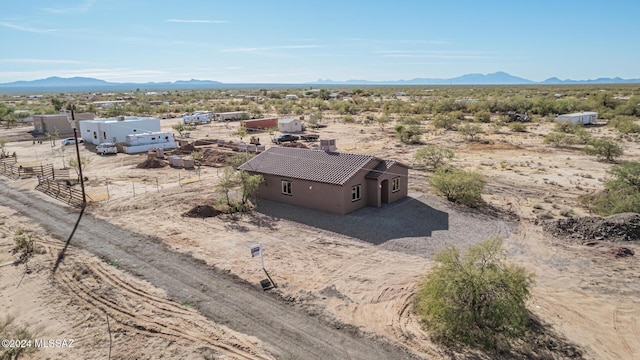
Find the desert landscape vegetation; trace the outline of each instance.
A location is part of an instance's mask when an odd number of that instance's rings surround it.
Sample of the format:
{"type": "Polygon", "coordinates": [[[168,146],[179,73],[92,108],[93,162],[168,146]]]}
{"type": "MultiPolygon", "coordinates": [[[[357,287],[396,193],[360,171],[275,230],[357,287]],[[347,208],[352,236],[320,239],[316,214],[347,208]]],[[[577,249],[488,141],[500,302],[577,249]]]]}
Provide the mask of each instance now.
{"type": "Polygon", "coordinates": [[[63,177],[63,186],[79,189],[75,148],[59,142],[70,134],[32,135],[33,126],[23,120],[31,114],[56,114],[73,104],[78,112],[93,112],[98,118],[126,115],[159,117],[163,131],[173,132],[181,145],[160,157],[145,154],[99,156],[92,144],[78,144],[88,204],[82,210],[38,191],[35,176],[14,176],[2,169],[0,207],[0,301],[3,305],[0,333],[6,338],[74,339],[73,348],[1,349],[3,357],[58,358],[355,359],[459,359],[536,358],[637,359],[640,355],[640,271],[637,260],[640,236],[640,100],[638,84],[613,85],[423,86],[340,86],[115,92],[111,93],[51,93],[34,98],[24,94],[0,94],[0,149],[5,163],[31,169],[50,163],[63,177]],[[239,206],[244,189],[235,169],[250,156],[232,149],[256,136],[266,146],[294,146],[318,149],[318,143],[302,141],[281,145],[270,144],[276,129],[248,132],[235,120],[184,127],[180,115],[199,110],[215,112],[245,111],[253,118],[274,117],[299,119],[305,123],[304,133],[334,139],[340,152],[372,155],[409,164],[409,197],[397,202],[340,216],[250,197],[247,206],[239,206]],[[531,275],[524,332],[506,345],[483,347],[441,341],[418,310],[425,276],[439,269],[442,251],[454,246],[462,252],[495,237],[503,240],[499,258],[531,275]],[[587,126],[557,122],[557,114],[598,111],[598,122],[587,126]],[[168,166],[167,155],[193,156],[195,167],[187,169],[168,166]],[[265,272],[249,250],[260,241],[264,246],[265,272]],[[97,107],[94,102],[121,101],[117,106],[97,107]]]}

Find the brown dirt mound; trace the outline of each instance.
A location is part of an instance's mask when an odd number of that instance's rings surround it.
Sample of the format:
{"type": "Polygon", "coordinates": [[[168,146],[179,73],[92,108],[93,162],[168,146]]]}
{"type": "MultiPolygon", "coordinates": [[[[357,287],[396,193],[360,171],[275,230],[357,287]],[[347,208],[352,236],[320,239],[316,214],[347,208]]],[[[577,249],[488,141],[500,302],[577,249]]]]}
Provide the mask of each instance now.
{"type": "Polygon", "coordinates": [[[229,158],[235,155],[235,153],[228,151],[223,151],[212,149],[205,149],[202,157],[200,160],[201,165],[206,166],[211,166],[222,165],[227,163],[229,158]]]}
{"type": "Polygon", "coordinates": [[[192,144],[187,144],[176,148],[173,152],[173,154],[180,155],[187,155],[197,150],[197,148],[192,144]]]}
{"type": "Polygon", "coordinates": [[[161,168],[167,165],[164,161],[161,160],[156,158],[151,158],[153,159],[148,159],[141,163],[137,165],[137,168],[149,169],[150,168],[161,168]]]}
{"type": "Polygon", "coordinates": [[[288,142],[290,143],[285,143],[281,144],[281,146],[286,147],[299,148],[303,148],[307,149],[308,148],[304,143],[298,142],[288,142]]]}
{"type": "Polygon", "coordinates": [[[619,213],[604,218],[596,217],[588,217],[564,219],[546,222],[544,225],[545,229],[554,235],[568,238],[576,240],[582,243],[586,243],[594,241],[636,241],[640,240],[640,214],[636,213],[619,213]]]}
{"type": "Polygon", "coordinates": [[[214,217],[222,213],[222,212],[216,209],[209,205],[198,205],[183,214],[181,216],[196,218],[201,218],[214,217]]]}

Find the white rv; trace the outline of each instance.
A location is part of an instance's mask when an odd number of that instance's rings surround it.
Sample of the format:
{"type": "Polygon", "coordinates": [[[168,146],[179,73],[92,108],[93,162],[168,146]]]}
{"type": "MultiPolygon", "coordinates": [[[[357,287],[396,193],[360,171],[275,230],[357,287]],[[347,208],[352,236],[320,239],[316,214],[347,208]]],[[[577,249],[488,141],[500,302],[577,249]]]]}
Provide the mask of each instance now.
{"type": "Polygon", "coordinates": [[[556,118],[558,122],[569,122],[573,124],[595,124],[597,120],[598,114],[597,112],[579,112],[581,113],[576,113],[560,115],[556,118]]]}
{"type": "Polygon", "coordinates": [[[185,113],[182,116],[184,124],[206,124],[211,122],[214,114],[209,111],[197,111],[190,115],[185,113]]]}
{"type": "Polygon", "coordinates": [[[178,147],[172,134],[168,132],[149,132],[147,133],[127,135],[125,141],[124,152],[129,154],[132,153],[136,153],[145,152],[152,148],[171,149],[178,147]]]}

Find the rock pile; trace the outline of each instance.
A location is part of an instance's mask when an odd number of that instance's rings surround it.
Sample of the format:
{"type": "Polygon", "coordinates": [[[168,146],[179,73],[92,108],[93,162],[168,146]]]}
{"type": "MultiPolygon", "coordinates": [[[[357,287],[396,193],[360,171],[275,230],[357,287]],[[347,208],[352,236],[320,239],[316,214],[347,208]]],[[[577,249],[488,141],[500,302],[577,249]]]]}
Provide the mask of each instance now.
{"type": "Polygon", "coordinates": [[[613,242],[624,241],[640,241],[640,214],[636,213],[621,213],[602,218],[598,217],[588,217],[564,219],[546,222],[544,226],[547,231],[556,236],[571,238],[582,243],[588,243],[594,241],[609,241],[613,242]]]}

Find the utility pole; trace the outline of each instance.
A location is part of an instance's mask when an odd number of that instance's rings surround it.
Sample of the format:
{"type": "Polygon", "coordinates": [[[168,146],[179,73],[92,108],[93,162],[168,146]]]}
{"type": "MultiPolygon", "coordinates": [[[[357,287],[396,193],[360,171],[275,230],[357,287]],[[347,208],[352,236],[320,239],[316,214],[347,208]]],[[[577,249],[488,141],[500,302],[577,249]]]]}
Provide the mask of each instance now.
{"type": "Polygon", "coordinates": [[[84,180],[82,170],[81,158],[80,156],[78,139],[76,125],[74,110],[75,110],[75,105],[71,104],[70,107],[72,122],[72,127],[73,127],[76,152],[79,172],[80,181],[82,194],[82,207],[84,208],[86,205],[86,196],[84,184],[84,180]]]}

